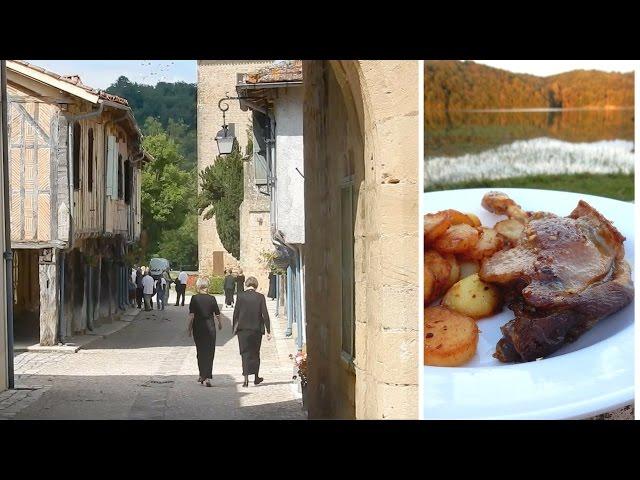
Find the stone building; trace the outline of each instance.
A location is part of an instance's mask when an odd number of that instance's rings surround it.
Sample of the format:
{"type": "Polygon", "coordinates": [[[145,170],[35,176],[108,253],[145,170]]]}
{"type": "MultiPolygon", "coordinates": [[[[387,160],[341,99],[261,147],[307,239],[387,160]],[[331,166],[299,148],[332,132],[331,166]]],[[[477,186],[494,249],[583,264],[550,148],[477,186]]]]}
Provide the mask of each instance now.
{"type": "Polygon", "coordinates": [[[419,195],[418,174],[418,62],[414,61],[304,61],[304,141],[307,352],[309,368],[309,414],[311,418],[418,418],[418,321],[420,317],[418,306],[418,199],[419,195]]]}
{"type": "Polygon", "coordinates": [[[141,147],[142,136],[126,99],[84,85],[78,76],[63,76],[20,61],[7,61],[8,126],[11,198],[11,238],[13,254],[13,280],[14,338],[49,347],[75,334],[84,333],[103,322],[109,322],[128,305],[128,268],[126,256],[132,244],[138,240],[141,232],[141,171],[144,163],[153,160],[141,147]]]}
{"type": "MultiPolygon", "coordinates": [[[[244,200],[240,209],[240,259],[236,259],[224,249],[217,232],[214,218],[207,220],[200,217],[198,223],[198,236],[199,270],[201,274],[212,274],[221,275],[225,267],[240,266],[246,276],[252,275],[259,279],[259,291],[265,293],[268,286],[268,274],[260,261],[260,252],[271,248],[269,216],[269,197],[260,192],[255,181],[255,173],[253,168],[244,168],[244,200]]],[[[219,100],[227,96],[235,97],[235,87],[240,75],[270,64],[271,60],[198,60],[197,108],[198,138],[198,171],[202,170],[214,162],[218,154],[215,137],[222,124],[222,114],[218,105],[219,100]]],[[[237,101],[230,101],[226,117],[227,122],[233,130],[243,152],[246,148],[251,124],[251,113],[241,109],[237,101]]]]}
{"type": "Polygon", "coordinates": [[[305,274],[305,224],[303,140],[302,124],[303,94],[302,62],[298,60],[277,63],[242,76],[236,88],[241,108],[252,112],[253,138],[253,166],[256,185],[269,195],[270,208],[271,241],[279,245],[287,264],[286,274],[278,279],[286,281],[285,296],[288,325],[286,333],[291,334],[294,323],[297,330],[297,348],[302,351],[305,338],[304,296],[305,274]]]}

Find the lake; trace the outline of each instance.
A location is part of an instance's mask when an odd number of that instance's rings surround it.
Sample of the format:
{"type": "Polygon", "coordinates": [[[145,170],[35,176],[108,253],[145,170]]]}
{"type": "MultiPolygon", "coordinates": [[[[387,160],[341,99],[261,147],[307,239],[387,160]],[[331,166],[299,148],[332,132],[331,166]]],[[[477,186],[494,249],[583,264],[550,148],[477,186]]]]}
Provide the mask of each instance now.
{"type": "Polygon", "coordinates": [[[425,120],[425,190],[440,185],[459,182],[541,175],[585,173],[632,173],[634,168],[634,109],[576,109],[572,110],[550,109],[459,111],[427,112],[425,120]]]}

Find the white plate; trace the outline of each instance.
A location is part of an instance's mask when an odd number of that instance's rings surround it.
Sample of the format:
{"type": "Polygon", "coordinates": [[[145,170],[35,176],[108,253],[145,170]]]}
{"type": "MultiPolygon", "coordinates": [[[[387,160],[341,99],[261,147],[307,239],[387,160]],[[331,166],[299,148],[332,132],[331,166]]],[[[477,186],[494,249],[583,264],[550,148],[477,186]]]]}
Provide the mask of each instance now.
{"type": "MultiPolygon", "coordinates": [[[[478,321],[480,336],[476,356],[462,367],[424,367],[424,419],[560,419],[583,418],[606,412],[631,403],[634,397],[634,302],[615,314],[600,321],[574,343],[566,345],[548,358],[534,362],[515,364],[503,364],[492,357],[497,341],[502,337],[499,327],[514,317],[507,307],[499,314],[478,321]]],[[[563,192],[527,189],[473,189],[424,193],[424,214],[450,208],[478,215],[483,225],[491,226],[504,217],[493,215],[482,208],[480,204],[483,195],[490,190],[504,191],[527,211],[548,211],[566,217],[582,198],[609,219],[626,238],[624,245],[626,258],[633,268],[634,262],[634,220],[633,204],[595,196],[563,192]]]]}

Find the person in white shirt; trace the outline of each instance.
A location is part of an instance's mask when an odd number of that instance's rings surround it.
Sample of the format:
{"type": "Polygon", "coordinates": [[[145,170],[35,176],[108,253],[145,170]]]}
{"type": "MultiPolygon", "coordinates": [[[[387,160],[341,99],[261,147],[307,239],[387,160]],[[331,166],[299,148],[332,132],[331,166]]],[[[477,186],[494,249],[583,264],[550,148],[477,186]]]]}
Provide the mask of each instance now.
{"type": "Polygon", "coordinates": [[[145,311],[149,311],[152,310],[151,305],[151,300],[154,293],[154,288],[155,282],[153,278],[149,274],[147,270],[142,280],[143,291],[145,307],[145,311]]]}
{"type": "Polygon", "coordinates": [[[188,275],[185,271],[181,271],[178,276],[176,284],[176,289],[177,297],[175,306],[178,306],[180,302],[180,297],[182,296],[181,306],[184,306],[185,298],[186,287],[188,279],[188,275]]]}

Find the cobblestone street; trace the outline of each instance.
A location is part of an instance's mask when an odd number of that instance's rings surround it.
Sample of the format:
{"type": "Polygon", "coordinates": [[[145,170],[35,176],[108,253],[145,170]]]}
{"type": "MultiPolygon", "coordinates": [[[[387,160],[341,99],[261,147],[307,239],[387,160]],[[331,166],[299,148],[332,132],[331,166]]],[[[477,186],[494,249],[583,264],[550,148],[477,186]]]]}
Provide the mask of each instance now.
{"type": "MultiPolygon", "coordinates": [[[[141,312],[130,325],[106,337],[96,340],[76,353],[40,352],[24,352],[15,355],[16,389],[0,393],[0,419],[305,419],[301,397],[292,381],[293,365],[288,356],[295,351],[295,340],[284,336],[285,326],[274,314],[275,302],[268,301],[274,335],[272,341],[262,340],[260,375],[266,379],[260,386],[242,387],[241,362],[236,338],[231,336],[231,308],[222,308],[223,330],[218,333],[212,389],[196,383],[198,374],[195,345],[186,332],[189,296],[184,307],[174,307],[174,297],[165,311],[141,312]]],[[[217,297],[219,305],[223,304],[222,297],[217,297]]]]}

